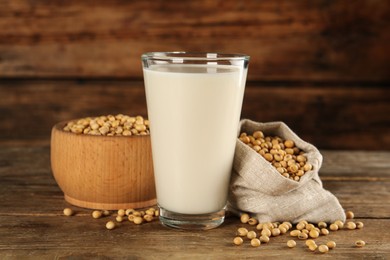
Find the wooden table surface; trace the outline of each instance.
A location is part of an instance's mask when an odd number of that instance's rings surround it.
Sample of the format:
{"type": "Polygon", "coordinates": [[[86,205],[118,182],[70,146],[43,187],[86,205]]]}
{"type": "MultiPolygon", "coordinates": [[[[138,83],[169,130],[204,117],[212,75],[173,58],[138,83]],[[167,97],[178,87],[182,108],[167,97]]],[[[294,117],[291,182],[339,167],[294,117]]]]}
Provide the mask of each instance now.
{"type": "Polygon", "coordinates": [[[288,235],[271,238],[270,243],[262,245],[258,248],[252,248],[247,241],[241,246],[234,246],[232,242],[237,228],[243,226],[235,216],[229,216],[221,227],[207,231],[182,231],[164,227],[157,221],[141,225],[135,225],[126,221],[114,230],[106,230],[105,224],[111,217],[92,219],[90,210],[72,207],[76,212],[75,216],[65,217],[62,213],[63,208],[71,206],[64,201],[63,196],[52,175],[50,164],[50,148],[46,146],[0,146],[0,259],[12,259],[37,258],[41,259],[66,258],[83,258],[170,259],[174,258],[197,259],[234,259],[268,257],[275,257],[282,259],[319,257],[341,259],[390,259],[390,151],[322,151],[324,161],[320,174],[325,187],[336,195],[345,209],[354,211],[355,218],[365,223],[363,230],[341,230],[317,239],[318,243],[333,239],[337,244],[337,248],[324,255],[307,251],[302,241],[298,241],[296,249],[288,249],[285,242],[292,238],[288,235]],[[358,239],[362,239],[368,244],[363,248],[354,248],[354,242],[358,239]]]}

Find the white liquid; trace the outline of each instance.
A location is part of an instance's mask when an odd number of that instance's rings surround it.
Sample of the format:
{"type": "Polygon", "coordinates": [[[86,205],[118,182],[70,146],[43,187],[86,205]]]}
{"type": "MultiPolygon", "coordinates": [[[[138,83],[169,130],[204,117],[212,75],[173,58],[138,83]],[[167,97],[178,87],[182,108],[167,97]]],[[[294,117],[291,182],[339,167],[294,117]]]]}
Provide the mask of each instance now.
{"type": "Polygon", "coordinates": [[[169,211],[185,214],[204,214],[220,211],[226,204],[233,159],[247,71],[239,67],[216,65],[212,68],[199,65],[174,65],[154,65],[144,70],[144,76],[151,132],[154,169],[158,204],[169,211]]]}

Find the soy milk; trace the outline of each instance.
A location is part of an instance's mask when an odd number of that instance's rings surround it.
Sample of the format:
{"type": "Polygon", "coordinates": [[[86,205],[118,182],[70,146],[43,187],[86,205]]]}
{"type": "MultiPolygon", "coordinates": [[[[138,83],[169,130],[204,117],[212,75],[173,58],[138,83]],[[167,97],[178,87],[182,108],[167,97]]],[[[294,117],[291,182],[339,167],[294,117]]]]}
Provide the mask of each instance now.
{"type": "Polygon", "coordinates": [[[217,65],[171,65],[154,65],[144,69],[144,76],[151,132],[153,157],[158,205],[170,211],[185,214],[203,214],[215,212],[221,210],[226,204],[233,159],[247,71],[240,67],[217,65]]]}

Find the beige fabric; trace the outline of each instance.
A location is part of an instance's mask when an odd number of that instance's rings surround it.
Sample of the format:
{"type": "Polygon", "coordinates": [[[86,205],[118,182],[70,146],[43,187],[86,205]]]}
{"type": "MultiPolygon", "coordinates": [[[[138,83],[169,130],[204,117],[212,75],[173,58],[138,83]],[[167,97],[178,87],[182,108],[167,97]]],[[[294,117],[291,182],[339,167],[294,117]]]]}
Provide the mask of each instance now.
{"type": "Polygon", "coordinates": [[[284,139],[289,139],[294,141],[297,147],[306,152],[305,155],[313,166],[313,170],[306,172],[299,182],[288,179],[284,177],[266,160],[260,155],[238,139],[237,139],[233,170],[230,186],[229,199],[229,209],[237,213],[246,212],[256,217],[261,222],[290,221],[295,223],[301,220],[306,220],[310,222],[316,223],[320,221],[333,222],[337,220],[345,221],[345,216],[344,211],[335,196],[323,188],[318,173],[322,163],[322,156],[317,148],[299,138],[287,125],[282,122],[259,123],[245,119],[240,122],[240,132],[246,132],[250,134],[257,130],[263,131],[265,135],[279,136],[284,139]]]}

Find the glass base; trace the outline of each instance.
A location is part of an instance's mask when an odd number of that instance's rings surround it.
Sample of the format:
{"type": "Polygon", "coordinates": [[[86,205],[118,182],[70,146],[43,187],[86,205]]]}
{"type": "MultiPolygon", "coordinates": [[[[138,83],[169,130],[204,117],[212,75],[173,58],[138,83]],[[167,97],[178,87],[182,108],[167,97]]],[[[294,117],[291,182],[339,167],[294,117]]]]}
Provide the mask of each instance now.
{"type": "Polygon", "coordinates": [[[225,208],[217,212],[205,214],[184,214],[172,212],[167,210],[160,206],[159,205],[160,213],[160,218],[159,216],[160,221],[164,226],[181,229],[196,230],[206,230],[215,228],[219,226],[224,222],[225,216],[225,208]]]}

